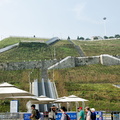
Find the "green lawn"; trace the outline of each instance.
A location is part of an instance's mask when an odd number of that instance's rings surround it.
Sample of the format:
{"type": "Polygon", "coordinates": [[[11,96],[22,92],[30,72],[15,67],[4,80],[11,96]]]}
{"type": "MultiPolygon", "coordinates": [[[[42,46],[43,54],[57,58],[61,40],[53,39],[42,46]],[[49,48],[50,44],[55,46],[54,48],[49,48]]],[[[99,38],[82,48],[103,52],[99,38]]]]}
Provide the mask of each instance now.
{"type": "Polygon", "coordinates": [[[75,83],[66,83],[66,88],[68,92],[69,96],[70,95],[74,94],[80,97],[85,98],[90,101],[88,102],[86,102],[86,106],[90,106],[92,108],[96,108],[97,111],[102,110],[109,111],[107,110],[112,111],[118,111],[120,110],[119,106],[120,102],[120,89],[117,88],[108,83],[106,84],[98,84],[100,83],[94,84],[82,84],[78,83],[80,84],[73,82],[75,83]]]}
{"type": "Polygon", "coordinates": [[[77,45],[80,46],[86,55],[87,56],[95,56],[103,54],[116,55],[120,55],[120,39],[118,40],[107,40],[93,41],[80,41],[76,40],[72,41],[77,45]]]}
{"type": "Polygon", "coordinates": [[[55,53],[55,58],[60,59],[62,59],[68,56],[79,56],[78,52],[75,50],[73,45],[68,42],[66,45],[66,41],[59,41],[59,44],[57,44],[57,43],[52,46],[51,44],[51,46],[37,47],[36,46],[30,47],[16,47],[10,50],[0,54],[1,55],[0,58],[0,62],[7,62],[5,61],[11,62],[24,61],[41,60],[45,60],[45,59],[47,60],[54,59],[54,55],[55,53]]]}
{"type": "MultiPolygon", "coordinates": [[[[111,66],[93,65],[87,65],[89,66],[84,66],[73,68],[66,69],[54,70],[54,80],[56,84],[57,89],[59,96],[59,97],[71,95],[73,94],[78,96],[89,100],[90,101],[86,102],[86,106],[95,107],[97,111],[98,110],[116,111],[120,111],[120,106],[119,108],[120,100],[120,89],[113,86],[113,84],[120,84],[120,74],[119,69],[120,71],[120,66],[111,66]]],[[[41,74],[39,69],[33,69],[31,70],[27,70],[7,71],[0,71],[0,82],[1,82],[5,81],[15,85],[19,88],[29,91],[29,83],[28,85],[29,79],[29,73],[32,72],[30,75],[30,81],[32,81],[35,79],[41,79],[40,74],[41,74]]],[[[3,105],[4,103],[4,107],[0,107],[0,111],[9,111],[9,101],[5,100],[1,100],[0,105],[3,105]]],[[[23,105],[28,101],[25,101],[21,100],[20,102],[22,106],[20,108],[21,111],[25,111],[27,109],[24,107],[22,107],[26,105],[23,105]]],[[[49,73],[49,78],[52,82],[53,78],[53,70],[51,70],[47,73],[49,73]]]]}
{"type": "MultiPolygon", "coordinates": [[[[120,84],[120,65],[112,66],[105,66],[97,64],[98,65],[90,65],[64,69],[57,70],[51,70],[47,73],[49,73],[49,79],[55,81],[56,84],[59,97],[66,96],[73,94],[78,96],[90,100],[85,104],[91,107],[95,107],[97,111],[98,110],[116,111],[120,111],[120,89],[113,86],[113,84],[120,84]],[[54,73],[54,80],[53,78],[53,71],[54,73]]],[[[40,47],[36,46],[28,47],[19,46],[0,54],[0,62],[4,62],[9,61],[7,62],[29,61],[38,60],[53,59],[55,58],[60,59],[64,58],[68,56],[79,56],[79,55],[72,44],[70,44],[67,40],[63,40],[49,46],[40,47]]],[[[90,56],[95,55],[105,54],[116,55],[120,55],[120,40],[110,40],[108,41],[72,41],[76,44],[81,46],[86,55],[90,56]]],[[[29,83],[28,85],[29,77],[29,73],[32,72],[30,76],[30,81],[33,81],[35,79],[41,79],[40,74],[40,70],[36,69],[32,70],[28,70],[8,71],[0,71],[0,83],[5,81],[15,85],[19,88],[23,89],[28,91],[29,89],[29,83]]],[[[0,48],[25,40],[25,39],[29,41],[33,40],[33,41],[37,39],[38,38],[8,38],[0,42],[0,48]]],[[[1,100],[0,103],[0,111],[2,112],[9,111],[9,100],[1,100]]],[[[22,100],[21,105],[20,111],[25,111],[25,105],[26,101],[22,100]]]]}
{"type": "MultiPolygon", "coordinates": [[[[30,70],[25,70],[9,71],[0,71],[0,83],[5,82],[7,82],[14,85],[19,88],[23,90],[29,91],[29,73],[30,75],[30,81],[33,82],[33,80],[42,78],[40,76],[41,74],[39,69],[32,69],[30,70]]],[[[4,100],[0,100],[0,112],[6,112],[8,111],[9,113],[10,109],[10,99],[4,99],[6,100],[2,99],[4,100]]],[[[26,108],[26,104],[28,100],[22,99],[18,99],[20,102],[20,111],[24,112],[27,111],[26,108]]]]}
{"type": "Polygon", "coordinates": [[[71,82],[86,83],[115,83],[120,82],[120,65],[110,66],[105,66],[98,64],[94,64],[96,65],[91,65],[76,67],[74,68],[55,70],[56,74],[56,78],[58,81],[60,77],[62,79],[66,82],[71,82]]]}
{"type": "Polygon", "coordinates": [[[8,38],[3,39],[5,40],[0,41],[0,49],[10,45],[12,45],[16,43],[18,43],[22,41],[43,41],[41,42],[46,41],[49,39],[46,39],[42,38],[44,39],[40,38],[34,38],[20,37],[10,37],[8,38]]]}
{"type": "MultiPolygon", "coordinates": [[[[89,100],[90,101],[85,104],[91,107],[95,107],[97,111],[98,110],[115,111],[120,111],[119,105],[120,103],[120,88],[117,88],[112,85],[115,84],[119,84],[120,86],[120,65],[114,66],[93,65],[86,65],[88,66],[83,66],[79,67],[66,69],[54,70],[54,81],[56,82],[58,92],[60,97],[65,96],[71,95],[73,94],[78,96],[89,100]]],[[[49,77],[52,81],[53,77],[52,78],[53,71],[49,71],[49,77]]]]}

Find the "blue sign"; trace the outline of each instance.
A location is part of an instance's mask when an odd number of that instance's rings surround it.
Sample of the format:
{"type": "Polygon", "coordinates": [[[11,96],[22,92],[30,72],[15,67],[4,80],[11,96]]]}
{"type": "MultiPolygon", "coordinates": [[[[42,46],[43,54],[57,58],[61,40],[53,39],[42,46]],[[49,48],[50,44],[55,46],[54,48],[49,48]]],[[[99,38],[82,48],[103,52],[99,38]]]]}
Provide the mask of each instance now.
{"type": "Polygon", "coordinates": [[[96,120],[103,120],[103,112],[99,111],[95,111],[96,115],[96,120]]]}
{"type": "MultiPolygon", "coordinates": [[[[69,112],[65,113],[70,117],[71,120],[77,120],[77,113],[75,112],[69,112]]],[[[62,116],[62,113],[57,113],[56,118],[56,120],[60,120],[62,116]]]]}
{"type": "Polygon", "coordinates": [[[24,120],[32,120],[30,118],[31,114],[32,113],[25,113],[24,116],[24,120]]]}

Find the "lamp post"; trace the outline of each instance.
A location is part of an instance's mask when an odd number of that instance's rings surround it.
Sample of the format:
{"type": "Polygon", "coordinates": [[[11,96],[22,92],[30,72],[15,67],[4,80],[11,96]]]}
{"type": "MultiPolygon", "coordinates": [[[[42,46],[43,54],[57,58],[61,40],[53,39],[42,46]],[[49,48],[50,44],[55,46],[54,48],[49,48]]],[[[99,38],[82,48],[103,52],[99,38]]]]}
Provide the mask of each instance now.
{"type": "Polygon", "coordinates": [[[104,34],[106,37],[106,19],[108,18],[105,17],[103,18],[104,22],[104,34]]]}
{"type": "Polygon", "coordinates": [[[29,72],[28,76],[29,80],[29,92],[32,93],[32,84],[31,83],[30,76],[32,72],[29,72]]]}
{"type": "MultiPolygon", "coordinates": [[[[54,56],[53,54],[54,60],[56,60],[56,55],[55,46],[54,48],[54,56]]],[[[54,81],[54,67],[53,69],[53,83],[54,81]]]]}

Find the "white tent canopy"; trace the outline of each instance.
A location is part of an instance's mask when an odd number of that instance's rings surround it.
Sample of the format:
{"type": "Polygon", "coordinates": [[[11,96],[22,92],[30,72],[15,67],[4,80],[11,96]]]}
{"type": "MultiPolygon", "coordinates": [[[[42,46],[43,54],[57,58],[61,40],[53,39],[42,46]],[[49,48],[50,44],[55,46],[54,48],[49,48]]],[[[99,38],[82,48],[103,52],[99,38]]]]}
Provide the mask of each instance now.
{"type": "Polygon", "coordinates": [[[60,99],[59,98],[55,101],[56,103],[69,102],[79,102],[88,101],[88,100],[81,98],[78,97],[74,95],[70,95],[70,96],[64,98],[64,97],[60,99]]]}
{"type": "Polygon", "coordinates": [[[10,84],[6,82],[1,84],[0,85],[0,99],[2,99],[15,96],[34,96],[34,95],[28,92],[21,89],[16,88],[15,86],[10,84]]]}
{"type": "Polygon", "coordinates": [[[54,99],[47,97],[43,95],[42,95],[38,97],[34,97],[33,96],[34,100],[29,100],[26,105],[26,106],[28,110],[29,113],[31,111],[31,107],[29,107],[33,104],[47,104],[52,103],[57,99],[54,99]]]}
{"type": "Polygon", "coordinates": [[[43,104],[53,102],[57,99],[50,98],[42,95],[38,97],[34,100],[31,100],[31,103],[34,104],[43,104]]]}
{"type": "Polygon", "coordinates": [[[25,99],[34,100],[35,99],[36,101],[37,97],[38,96],[11,96],[6,98],[18,99],[22,99],[21,98],[25,99]]]}
{"type": "Polygon", "coordinates": [[[62,97],[61,99],[59,98],[55,101],[53,102],[58,103],[66,103],[75,102],[76,104],[76,110],[77,112],[77,107],[79,107],[78,104],[78,102],[82,102],[82,105],[84,109],[85,103],[83,102],[87,101],[88,101],[88,100],[78,97],[74,95],[71,95],[67,97],[62,97]]]}
{"type": "Polygon", "coordinates": [[[0,87],[15,87],[15,86],[6,82],[5,82],[1,84],[0,83],[0,87]]]}
{"type": "Polygon", "coordinates": [[[89,101],[88,100],[78,97],[74,95],[72,95],[68,96],[67,100],[68,98],[71,102],[74,101],[78,102],[83,101],[81,102],[85,101],[89,101]]]}

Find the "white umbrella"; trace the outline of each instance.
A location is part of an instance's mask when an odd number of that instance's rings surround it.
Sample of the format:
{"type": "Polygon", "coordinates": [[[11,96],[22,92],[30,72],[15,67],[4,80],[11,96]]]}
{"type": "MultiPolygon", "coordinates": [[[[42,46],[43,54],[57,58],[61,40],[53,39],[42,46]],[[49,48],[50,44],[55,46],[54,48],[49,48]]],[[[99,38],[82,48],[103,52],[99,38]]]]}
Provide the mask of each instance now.
{"type": "Polygon", "coordinates": [[[88,101],[88,100],[81,98],[78,97],[74,95],[71,95],[65,98],[59,99],[58,99],[55,101],[53,102],[58,103],[62,103],[67,102],[65,103],[72,102],[76,102],[76,111],[77,109],[77,104],[78,102],[82,102],[83,105],[82,105],[84,109],[84,101],[88,101]]]}
{"type": "Polygon", "coordinates": [[[18,99],[22,99],[21,98],[25,99],[34,100],[35,99],[36,101],[37,97],[38,96],[11,96],[6,98],[18,99]]]}
{"type": "Polygon", "coordinates": [[[60,99],[59,97],[55,102],[59,103],[62,102],[77,102],[84,101],[88,101],[88,100],[81,98],[78,97],[74,95],[73,95],[60,99]]]}
{"type": "Polygon", "coordinates": [[[57,99],[50,98],[42,95],[38,97],[37,96],[36,100],[31,100],[31,103],[34,104],[42,104],[45,103],[43,104],[53,102],[57,99]]]}
{"type": "Polygon", "coordinates": [[[85,101],[89,101],[87,100],[74,95],[70,95],[69,97],[68,95],[68,99],[72,102],[74,102],[72,101],[76,102],[76,112],[79,104],[78,102],[82,102],[82,106],[84,110],[85,105],[85,101]],[[69,98],[70,98],[71,99],[69,99],[69,98]]]}
{"type": "Polygon", "coordinates": [[[66,99],[68,97],[64,96],[63,97],[57,98],[56,101],[58,101],[61,100],[59,101],[66,99]]]}
{"type": "Polygon", "coordinates": [[[34,96],[34,95],[28,92],[17,88],[13,85],[6,82],[1,84],[0,85],[0,99],[12,97],[17,96],[34,96]]]}
{"type": "Polygon", "coordinates": [[[73,101],[79,102],[82,101],[82,102],[85,101],[89,101],[87,100],[74,95],[70,95],[70,97],[69,95],[67,99],[70,99],[68,100],[72,102],[73,101]]]}

